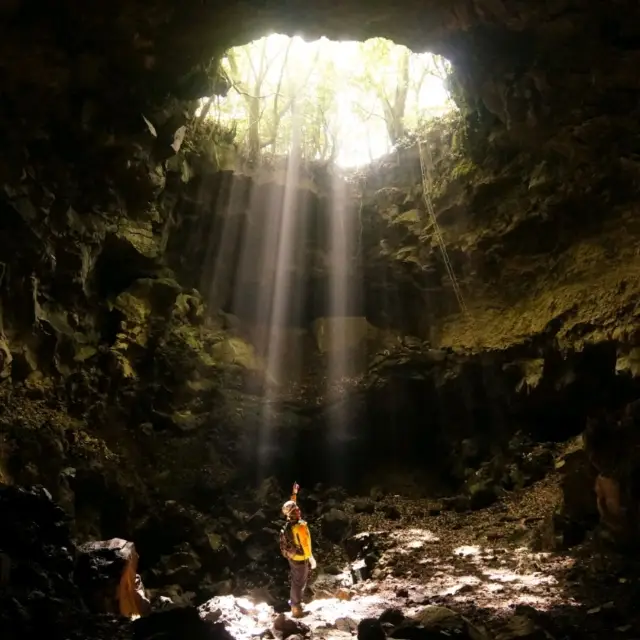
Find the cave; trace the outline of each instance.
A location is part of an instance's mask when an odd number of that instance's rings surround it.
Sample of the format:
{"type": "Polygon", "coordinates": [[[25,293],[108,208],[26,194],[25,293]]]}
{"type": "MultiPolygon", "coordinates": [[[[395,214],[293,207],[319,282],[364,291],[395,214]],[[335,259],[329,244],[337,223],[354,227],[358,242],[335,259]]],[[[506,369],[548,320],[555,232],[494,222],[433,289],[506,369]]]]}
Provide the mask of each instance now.
{"type": "Polygon", "coordinates": [[[263,2],[76,2],[42,8],[27,0],[0,1],[3,24],[0,96],[0,502],[0,638],[36,638],[44,626],[55,639],[294,638],[418,639],[443,635],[501,640],[519,637],[624,638],[639,628],[636,543],[640,532],[640,355],[639,308],[640,8],[637,2],[443,0],[263,2]],[[382,129],[386,146],[357,165],[340,164],[341,148],[364,137],[353,123],[334,128],[333,114],[355,108],[330,80],[348,67],[345,53],[306,73],[298,44],[341,43],[358,52],[381,37],[375,66],[358,71],[363,98],[358,112],[382,129]],[[277,544],[293,482],[314,546],[301,562],[313,569],[301,621],[277,544]],[[421,96],[408,77],[419,54],[438,59],[450,110],[410,115],[404,101],[421,96]],[[251,61],[233,53],[240,46],[268,52],[267,39],[280,36],[282,69],[248,91],[251,61]],[[391,72],[394,47],[407,48],[391,72]],[[388,94],[372,83],[391,77],[388,94]],[[254,115],[237,117],[238,104],[254,115]]]}

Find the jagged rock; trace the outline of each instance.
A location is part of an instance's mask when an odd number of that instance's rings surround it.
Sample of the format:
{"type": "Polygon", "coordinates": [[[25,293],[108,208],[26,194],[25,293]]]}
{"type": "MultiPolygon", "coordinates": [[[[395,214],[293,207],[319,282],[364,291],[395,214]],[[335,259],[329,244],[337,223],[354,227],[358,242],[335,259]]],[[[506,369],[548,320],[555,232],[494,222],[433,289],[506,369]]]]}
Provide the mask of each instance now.
{"type": "Polygon", "coordinates": [[[273,628],[278,632],[282,634],[283,639],[285,639],[295,635],[305,636],[309,633],[310,629],[307,625],[300,621],[290,618],[283,614],[279,614],[275,619],[273,623],[273,628]]]}
{"type": "Polygon", "coordinates": [[[640,443],[638,428],[640,421],[640,405],[637,401],[628,405],[621,411],[614,415],[601,415],[589,420],[583,436],[584,446],[589,460],[598,473],[595,483],[595,490],[597,506],[603,527],[616,542],[627,544],[637,535],[640,510],[640,458],[637,454],[640,443]]]}
{"type": "Polygon", "coordinates": [[[252,528],[258,529],[262,528],[267,524],[268,520],[263,510],[258,510],[250,516],[247,521],[247,525],[252,528]]]}
{"type": "Polygon", "coordinates": [[[618,534],[625,534],[628,523],[628,515],[626,510],[623,505],[620,483],[617,479],[604,476],[601,474],[596,477],[595,490],[598,511],[602,524],[609,530],[618,534]]]}
{"type": "Polygon", "coordinates": [[[353,501],[354,513],[365,513],[369,514],[374,513],[375,509],[375,503],[371,500],[363,498],[353,501]]]}
{"type": "Polygon", "coordinates": [[[538,626],[528,617],[521,615],[516,615],[509,619],[506,625],[496,636],[495,640],[553,640],[553,637],[547,631],[542,629],[538,626]]]}
{"type": "Polygon", "coordinates": [[[160,563],[155,566],[154,571],[154,575],[158,578],[169,583],[176,583],[189,587],[197,585],[200,577],[202,566],[201,560],[197,554],[188,543],[182,543],[179,547],[177,551],[168,556],[164,556],[160,559],[160,563]]]}
{"type": "Polygon", "coordinates": [[[249,535],[244,544],[244,551],[251,560],[258,561],[273,554],[273,550],[278,546],[279,533],[276,529],[264,528],[261,530],[249,535]]]}
{"type": "Polygon", "coordinates": [[[11,374],[11,364],[13,360],[13,356],[4,338],[0,340],[0,379],[9,377],[11,374]]]}
{"type": "Polygon", "coordinates": [[[560,512],[555,512],[544,519],[544,520],[535,532],[532,547],[537,550],[554,551],[565,550],[584,541],[587,531],[584,523],[572,519],[564,515],[560,512]]]}
{"type": "Polygon", "coordinates": [[[357,636],[358,640],[385,640],[386,636],[380,620],[373,618],[367,618],[360,621],[357,630],[357,636]]]}
{"type": "Polygon", "coordinates": [[[354,561],[371,553],[375,552],[375,545],[376,535],[370,532],[362,532],[348,538],[344,542],[344,546],[347,556],[350,561],[354,561]]]}
{"type": "Polygon", "coordinates": [[[322,535],[329,540],[336,543],[342,542],[350,533],[352,525],[351,520],[345,512],[338,509],[332,508],[328,512],[323,514],[320,520],[322,535]]]}
{"type": "Polygon", "coordinates": [[[160,609],[177,608],[187,607],[192,605],[196,595],[194,592],[185,591],[178,585],[171,585],[155,590],[149,590],[148,594],[150,601],[152,610],[160,609]]]}
{"type": "Polygon", "coordinates": [[[394,505],[385,504],[379,507],[379,511],[382,512],[385,517],[391,520],[397,520],[401,518],[401,513],[399,509],[394,505]]]}
{"type": "Polygon", "coordinates": [[[3,559],[3,585],[0,591],[0,634],[10,640],[27,638],[43,628],[57,629],[62,633],[87,612],[79,590],[73,580],[74,559],[74,546],[70,538],[69,519],[62,509],[55,505],[46,489],[39,487],[27,489],[19,487],[0,485],[0,515],[3,523],[0,529],[0,549],[3,559]]]}
{"type": "Polygon", "coordinates": [[[459,614],[447,608],[439,606],[429,606],[413,618],[402,623],[391,632],[390,637],[405,640],[436,640],[445,635],[454,635],[459,638],[471,640],[488,640],[488,636],[459,614]]]}
{"type": "Polygon", "coordinates": [[[283,503],[289,498],[283,491],[275,477],[269,477],[263,481],[256,493],[256,498],[259,504],[266,506],[283,503]]]}
{"type": "Polygon", "coordinates": [[[335,620],[335,626],[338,631],[346,632],[352,634],[356,632],[359,626],[357,622],[351,618],[345,617],[340,617],[335,620]]]}
{"type": "Polygon", "coordinates": [[[133,634],[134,640],[178,640],[184,638],[196,640],[233,640],[231,634],[227,631],[222,623],[210,623],[202,619],[197,608],[193,607],[184,607],[155,612],[145,618],[140,618],[133,623],[133,634]]]}
{"type": "Polygon", "coordinates": [[[84,600],[92,611],[97,612],[119,614],[128,618],[145,615],[150,612],[150,604],[137,573],[138,555],[132,542],[117,538],[106,541],[90,542],[79,547],[75,575],[76,582],[82,591],[84,600]]]}
{"type": "Polygon", "coordinates": [[[404,614],[400,609],[396,608],[389,608],[384,611],[379,617],[379,621],[382,623],[387,623],[396,626],[400,624],[404,621],[406,616],[404,614]]]}
{"type": "Polygon", "coordinates": [[[556,466],[558,467],[561,475],[561,485],[563,496],[562,511],[567,517],[580,522],[591,522],[598,516],[595,487],[597,472],[591,463],[586,452],[581,447],[568,453],[560,459],[556,466]]]}
{"type": "Polygon", "coordinates": [[[469,507],[472,509],[481,509],[489,506],[497,500],[497,495],[495,487],[492,481],[485,481],[472,484],[468,487],[469,497],[469,507]]]}

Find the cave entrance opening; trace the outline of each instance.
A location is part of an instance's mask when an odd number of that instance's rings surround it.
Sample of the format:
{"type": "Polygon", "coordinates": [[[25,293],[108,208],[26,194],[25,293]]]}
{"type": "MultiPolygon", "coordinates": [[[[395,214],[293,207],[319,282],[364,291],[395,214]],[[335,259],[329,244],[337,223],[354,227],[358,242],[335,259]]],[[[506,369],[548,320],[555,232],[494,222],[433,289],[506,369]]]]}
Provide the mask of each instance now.
{"type": "Polygon", "coordinates": [[[300,156],[308,161],[330,162],[342,168],[352,168],[365,165],[388,153],[425,121],[444,114],[454,108],[446,86],[451,67],[445,58],[429,53],[416,53],[387,39],[373,38],[363,42],[337,42],[322,38],[308,43],[298,36],[271,34],[248,44],[230,49],[221,60],[221,71],[228,78],[229,92],[225,97],[216,96],[202,100],[199,116],[213,128],[225,129],[245,156],[255,159],[288,155],[293,147],[299,147],[300,156]]]}
{"type": "MultiPolygon", "coordinates": [[[[430,53],[417,53],[380,37],[361,42],[336,42],[323,38],[308,43],[300,37],[274,34],[229,50],[220,61],[220,72],[227,77],[228,94],[202,99],[196,117],[195,130],[215,143],[220,180],[211,201],[211,223],[202,231],[207,237],[207,253],[197,285],[208,299],[210,308],[219,309],[251,328],[250,340],[264,357],[269,347],[268,330],[276,323],[279,329],[308,330],[316,320],[327,317],[367,317],[379,301],[365,301],[362,290],[361,256],[363,229],[368,223],[362,216],[363,166],[395,149],[414,144],[423,126],[455,108],[447,90],[451,67],[446,59],[430,53]],[[290,282],[285,309],[279,308],[283,278],[290,282]]],[[[383,279],[389,274],[380,272],[373,277],[383,279]]],[[[377,310],[374,317],[386,316],[377,310]]]]}

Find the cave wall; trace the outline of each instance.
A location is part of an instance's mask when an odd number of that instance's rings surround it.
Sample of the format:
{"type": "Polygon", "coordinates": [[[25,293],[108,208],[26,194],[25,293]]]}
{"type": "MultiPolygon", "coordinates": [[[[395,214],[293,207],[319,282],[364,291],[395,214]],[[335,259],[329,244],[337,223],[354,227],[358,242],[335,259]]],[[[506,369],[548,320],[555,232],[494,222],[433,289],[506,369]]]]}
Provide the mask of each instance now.
{"type": "MultiPolygon", "coordinates": [[[[419,277],[405,268],[403,280],[387,262],[372,262],[372,273],[391,281],[385,320],[370,295],[366,313],[382,326],[411,321],[402,328],[437,347],[471,356],[487,352],[494,360],[491,371],[515,366],[514,387],[533,388],[527,399],[546,407],[537,424],[550,417],[557,388],[554,375],[543,380],[557,357],[605,342],[611,346],[601,360],[608,374],[636,370],[638,127],[639,10],[636,2],[592,3],[586,1],[508,2],[492,0],[369,2],[350,0],[337,7],[321,2],[227,2],[223,8],[207,3],[73,1],[43,9],[26,0],[0,2],[0,18],[6,28],[0,47],[0,131],[5,142],[1,156],[0,297],[2,303],[0,477],[17,482],[44,481],[67,505],[84,513],[108,504],[97,516],[87,514],[85,535],[113,532],[153,498],[215,494],[250,450],[265,418],[263,408],[244,388],[248,377],[260,388],[264,372],[259,357],[218,319],[207,318],[196,275],[172,259],[182,249],[185,258],[192,249],[179,237],[180,193],[190,181],[179,149],[198,98],[226,90],[211,64],[213,56],[271,30],[351,38],[386,36],[417,51],[429,49],[445,55],[454,65],[453,91],[461,110],[464,135],[458,164],[440,168],[445,178],[437,204],[449,250],[473,312],[473,326],[456,311],[434,248],[425,244],[418,259],[419,277]]],[[[300,425],[299,414],[286,410],[275,421],[300,425]]],[[[419,368],[425,366],[418,355],[402,353],[419,368]]],[[[367,427],[367,409],[353,420],[367,427]]],[[[386,208],[373,197],[372,211],[386,208]]],[[[623,396],[636,393],[632,383],[623,396]]]]}

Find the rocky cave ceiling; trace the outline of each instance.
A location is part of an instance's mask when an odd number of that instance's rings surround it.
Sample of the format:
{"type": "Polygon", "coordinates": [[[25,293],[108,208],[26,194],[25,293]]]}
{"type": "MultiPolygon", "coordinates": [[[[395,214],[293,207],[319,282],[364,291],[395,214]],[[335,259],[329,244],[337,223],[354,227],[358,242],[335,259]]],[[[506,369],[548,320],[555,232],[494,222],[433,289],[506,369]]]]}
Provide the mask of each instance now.
{"type": "MultiPolygon", "coordinates": [[[[481,97],[483,106],[516,131],[519,124],[539,124],[551,101],[559,103],[578,88],[575,82],[566,83],[567,59],[573,71],[587,81],[587,61],[601,54],[590,70],[596,76],[610,68],[606,42],[615,40],[624,51],[626,42],[638,41],[637,3],[630,1],[592,3],[587,0],[400,0],[392,4],[384,0],[348,0],[341,2],[246,1],[181,3],[168,0],[128,2],[81,2],[73,0],[44,9],[26,0],[2,0],[0,14],[6,26],[0,47],[3,98],[13,98],[4,109],[25,124],[63,116],[84,96],[100,96],[114,112],[158,105],[169,93],[188,100],[212,93],[204,71],[210,60],[230,46],[244,43],[272,30],[314,37],[325,35],[334,39],[362,39],[383,35],[416,51],[429,50],[444,54],[455,64],[464,93],[473,101],[481,97]],[[537,100],[542,106],[533,114],[531,107],[537,100]]],[[[632,60],[619,60],[613,76],[624,74],[632,60]]]]}

